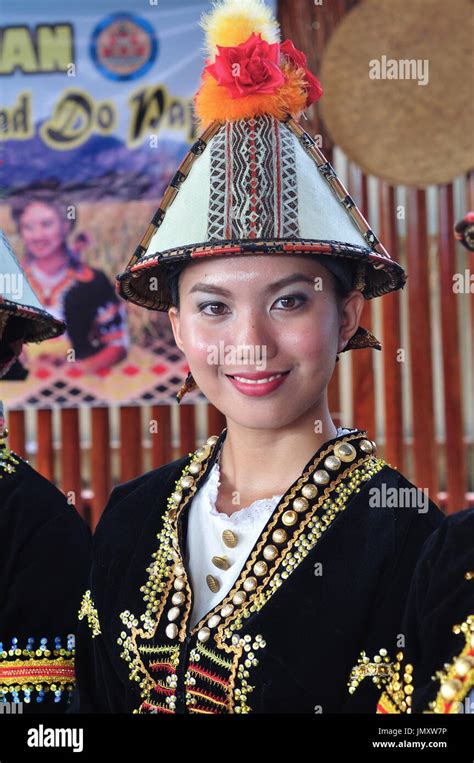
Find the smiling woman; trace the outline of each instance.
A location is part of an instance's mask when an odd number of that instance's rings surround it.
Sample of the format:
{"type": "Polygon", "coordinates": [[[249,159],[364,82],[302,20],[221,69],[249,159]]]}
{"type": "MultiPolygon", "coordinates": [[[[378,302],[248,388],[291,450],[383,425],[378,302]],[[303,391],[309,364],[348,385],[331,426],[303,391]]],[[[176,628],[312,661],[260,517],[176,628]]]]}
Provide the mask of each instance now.
{"type": "MultiPolygon", "coordinates": [[[[24,266],[26,274],[40,300],[56,318],[65,321],[67,328],[67,339],[55,343],[49,351],[51,361],[58,365],[66,363],[67,359],[75,357],[76,369],[86,373],[97,373],[119,363],[126,355],[128,336],[125,313],[106,274],[100,270],[87,266],[71,248],[67,240],[74,226],[74,207],[66,204],[55,194],[42,190],[16,200],[12,207],[12,215],[24,244],[24,266]]],[[[31,358],[32,373],[39,372],[31,358]]]]}
{"type": "MultiPolygon", "coordinates": [[[[352,288],[352,284],[357,282],[358,265],[347,260],[342,264],[325,255],[307,255],[305,259],[315,261],[324,266],[326,281],[328,280],[328,271],[332,273],[333,289],[339,312],[342,307],[352,288]]],[[[166,266],[166,280],[171,306],[175,307],[178,314],[180,310],[180,303],[179,286],[180,278],[186,264],[176,264],[166,266]]],[[[184,395],[198,386],[191,371],[177,395],[178,403],[184,395]]],[[[306,276],[300,274],[300,278],[304,279],[312,284],[314,290],[322,288],[322,276],[314,276],[312,281],[306,276]]],[[[286,279],[286,283],[298,281],[298,274],[294,273],[290,278],[286,279]]],[[[211,290],[215,293],[219,293],[219,290],[206,284],[207,291],[211,290]]],[[[380,345],[374,337],[372,346],[380,350],[380,345]]],[[[368,337],[370,333],[358,329],[357,333],[364,334],[368,337]]],[[[339,352],[336,356],[336,362],[339,362],[339,352]]],[[[257,381],[262,384],[263,376],[257,381]]],[[[248,348],[247,349],[247,358],[249,357],[248,348]]],[[[193,290],[197,289],[195,284],[193,290]]],[[[283,252],[279,254],[284,256],[283,252]]],[[[263,389],[258,392],[263,392],[263,389]]]]}
{"type": "MultiPolygon", "coordinates": [[[[377,453],[365,430],[335,427],[328,408],[327,389],[339,352],[381,346],[359,323],[364,301],[404,287],[405,271],[391,259],[312,140],[296,122],[299,113],[322,94],[318,81],[306,68],[306,57],[288,41],[281,43],[277,23],[261,0],[224,0],[205,21],[211,58],[195,103],[206,130],[183,161],[119,283],[122,297],[142,306],[168,312],[177,345],[185,355],[195,383],[226,418],[226,427],[193,452],[114,490],[96,532],[94,566],[80,615],[83,622],[78,648],[79,694],[75,708],[85,712],[190,713],[376,713],[378,686],[366,681],[357,693],[347,691],[351,672],[361,650],[395,649],[409,586],[421,547],[443,518],[440,510],[377,453]]],[[[375,675],[390,667],[375,660],[375,675]]]]}
{"type": "MultiPolygon", "coordinates": [[[[302,454],[307,459],[317,445],[324,442],[328,433],[335,432],[327,406],[327,386],[333,372],[337,353],[342,350],[356,330],[364,299],[357,289],[338,301],[335,291],[335,279],[317,259],[304,256],[260,256],[209,258],[188,264],[180,278],[180,309],[171,306],[169,313],[177,345],[184,352],[195,380],[210,402],[238,425],[268,431],[291,426],[295,433],[300,430],[299,448],[303,450],[294,466],[282,450],[281,457],[287,468],[294,468],[295,476],[300,472],[302,454]],[[221,344],[226,348],[239,348],[239,352],[224,355],[214,363],[213,347],[221,344]],[[261,351],[261,367],[257,370],[253,361],[257,346],[261,351]]],[[[266,490],[265,479],[245,469],[247,485],[252,478],[258,493],[266,490]]]]}

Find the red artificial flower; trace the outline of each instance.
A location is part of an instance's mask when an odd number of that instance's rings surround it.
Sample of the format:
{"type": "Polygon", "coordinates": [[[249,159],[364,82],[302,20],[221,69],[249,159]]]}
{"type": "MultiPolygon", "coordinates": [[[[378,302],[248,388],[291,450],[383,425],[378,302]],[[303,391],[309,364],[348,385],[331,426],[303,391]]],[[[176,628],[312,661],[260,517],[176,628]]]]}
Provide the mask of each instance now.
{"type": "Polygon", "coordinates": [[[307,83],[307,98],[306,107],[310,106],[313,102],[317,101],[323,94],[323,90],[320,82],[316,76],[307,68],[307,58],[304,53],[296,48],[291,40],[285,40],[280,46],[281,53],[292,63],[304,70],[307,83]]]}
{"type": "Polygon", "coordinates": [[[239,98],[257,93],[264,94],[273,94],[285,83],[286,79],[279,65],[280,55],[280,43],[271,44],[262,39],[261,34],[252,33],[246,41],[236,46],[217,46],[218,52],[214,63],[206,66],[205,70],[217,80],[218,84],[226,87],[231,98],[239,98]]]}

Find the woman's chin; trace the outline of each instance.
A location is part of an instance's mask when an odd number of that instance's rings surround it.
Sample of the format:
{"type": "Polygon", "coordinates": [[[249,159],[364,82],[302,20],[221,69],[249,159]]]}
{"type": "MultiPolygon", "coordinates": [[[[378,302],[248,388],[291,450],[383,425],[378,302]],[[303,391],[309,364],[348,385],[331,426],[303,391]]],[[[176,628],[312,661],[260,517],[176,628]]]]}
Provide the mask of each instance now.
{"type": "Polygon", "coordinates": [[[309,413],[312,409],[312,405],[304,406],[300,400],[295,401],[299,407],[292,408],[285,399],[248,398],[240,394],[239,399],[226,397],[207,397],[208,401],[224,415],[226,419],[239,426],[250,429],[273,430],[290,426],[304,415],[309,413]]]}
{"type": "Polygon", "coordinates": [[[41,260],[46,258],[51,255],[51,250],[47,249],[34,249],[36,250],[31,250],[30,252],[32,256],[35,260],[41,260]]]}
{"type": "Polygon", "coordinates": [[[201,384],[196,380],[200,390],[207,400],[211,404],[228,419],[240,426],[252,429],[276,429],[289,426],[306,415],[312,423],[312,416],[320,398],[320,393],[315,399],[314,377],[305,395],[300,384],[291,379],[292,374],[289,374],[284,383],[274,389],[262,390],[262,394],[254,394],[260,390],[253,385],[239,384],[240,388],[229,379],[221,376],[207,384],[201,384]]]}

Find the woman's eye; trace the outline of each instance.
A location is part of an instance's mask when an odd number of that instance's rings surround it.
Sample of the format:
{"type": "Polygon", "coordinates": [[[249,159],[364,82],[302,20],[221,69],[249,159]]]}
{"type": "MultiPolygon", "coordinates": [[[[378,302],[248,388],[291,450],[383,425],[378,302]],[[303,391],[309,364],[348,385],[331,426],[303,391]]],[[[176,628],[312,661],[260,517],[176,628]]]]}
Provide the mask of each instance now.
{"type": "Polygon", "coordinates": [[[226,307],[224,303],[217,302],[213,303],[205,303],[198,305],[199,312],[200,312],[206,315],[215,316],[219,316],[225,314],[221,311],[217,312],[212,311],[212,308],[224,308],[226,307]],[[208,311],[207,308],[211,308],[211,311],[208,311]]]}
{"type": "Polygon", "coordinates": [[[307,296],[304,294],[294,294],[285,296],[279,298],[275,303],[282,302],[287,304],[283,309],[287,310],[291,310],[298,306],[307,302],[307,296]],[[296,301],[298,304],[294,305],[296,301]]]}
{"type": "MultiPolygon", "coordinates": [[[[293,294],[281,297],[274,303],[275,305],[279,302],[284,303],[283,308],[277,308],[287,311],[296,309],[309,300],[306,294],[293,294]]],[[[227,311],[227,306],[221,302],[215,302],[202,303],[198,305],[199,312],[206,315],[218,317],[224,315],[227,311]]]]}

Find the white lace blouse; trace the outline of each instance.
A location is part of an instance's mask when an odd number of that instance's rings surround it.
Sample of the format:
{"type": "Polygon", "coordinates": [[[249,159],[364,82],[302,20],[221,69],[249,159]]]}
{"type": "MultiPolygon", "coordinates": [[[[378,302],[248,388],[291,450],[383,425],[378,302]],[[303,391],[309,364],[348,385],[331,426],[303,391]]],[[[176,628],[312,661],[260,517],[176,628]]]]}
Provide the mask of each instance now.
{"type": "MultiPolygon", "coordinates": [[[[193,592],[193,609],[190,622],[191,629],[227,595],[238,576],[264,527],[282,496],[274,495],[270,498],[258,499],[248,506],[236,511],[230,516],[218,511],[216,505],[220,483],[220,452],[205,482],[196,493],[189,508],[189,515],[187,537],[186,563],[193,592]],[[236,545],[230,548],[224,544],[222,532],[229,529],[236,537],[236,545]],[[213,557],[225,557],[228,568],[223,570],[212,562],[213,557]],[[214,587],[219,586],[218,590],[214,592],[210,589],[206,579],[210,574],[214,579],[214,587]]],[[[338,427],[337,437],[352,430],[338,427]]]]}

